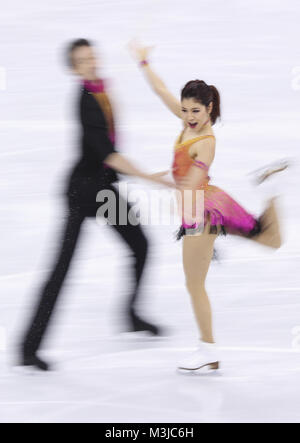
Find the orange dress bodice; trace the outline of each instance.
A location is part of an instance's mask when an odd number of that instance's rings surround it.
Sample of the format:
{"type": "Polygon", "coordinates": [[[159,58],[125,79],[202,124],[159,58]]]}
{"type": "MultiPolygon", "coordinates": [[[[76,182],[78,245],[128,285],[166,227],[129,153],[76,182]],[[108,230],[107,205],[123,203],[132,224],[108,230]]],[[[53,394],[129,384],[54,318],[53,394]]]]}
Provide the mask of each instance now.
{"type": "MultiPolygon", "coordinates": [[[[190,156],[189,151],[190,146],[196,142],[205,138],[214,137],[213,135],[199,136],[189,140],[181,142],[183,131],[176,141],[175,146],[174,158],[172,167],[173,177],[176,182],[182,177],[186,176],[190,168],[194,163],[194,159],[190,156]]],[[[206,189],[210,181],[210,176],[209,178],[208,173],[209,167],[205,163],[201,162],[205,171],[206,169],[207,175],[204,183],[202,183],[199,189],[206,189]]]]}

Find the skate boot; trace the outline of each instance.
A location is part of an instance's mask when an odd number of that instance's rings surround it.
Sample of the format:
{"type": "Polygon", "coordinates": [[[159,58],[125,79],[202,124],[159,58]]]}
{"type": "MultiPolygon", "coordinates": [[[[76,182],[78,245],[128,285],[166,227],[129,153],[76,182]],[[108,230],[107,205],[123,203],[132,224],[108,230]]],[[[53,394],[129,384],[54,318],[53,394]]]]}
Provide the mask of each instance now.
{"type": "Polygon", "coordinates": [[[134,309],[130,309],[128,316],[128,332],[147,332],[154,336],[159,336],[164,335],[162,329],[159,327],[143,319],[138,315],[135,313],[134,309]]]}
{"type": "Polygon", "coordinates": [[[49,364],[42,360],[36,355],[28,356],[30,355],[23,355],[22,359],[21,360],[18,365],[18,367],[22,367],[36,369],[45,372],[50,371],[51,369],[49,364]]]}
{"type": "Polygon", "coordinates": [[[186,358],[179,362],[178,367],[179,370],[194,371],[199,370],[203,368],[207,368],[213,370],[218,370],[220,365],[217,355],[216,345],[207,343],[201,341],[201,343],[197,350],[191,353],[186,358]]]}

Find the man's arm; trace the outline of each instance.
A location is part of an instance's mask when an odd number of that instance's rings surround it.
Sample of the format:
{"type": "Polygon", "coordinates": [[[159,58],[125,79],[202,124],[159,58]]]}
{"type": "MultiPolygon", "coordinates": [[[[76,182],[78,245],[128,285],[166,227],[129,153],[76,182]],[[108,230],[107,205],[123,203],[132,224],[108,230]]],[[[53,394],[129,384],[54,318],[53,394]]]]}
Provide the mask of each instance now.
{"type": "Polygon", "coordinates": [[[175,187],[175,184],[155,175],[151,177],[151,175],[140,170],[131,162],[122,155],[117,152],[113,144],[110,140],[108,136],[106,127],[96,118],[95,117],[93,110],[87,109],[83,116],[83,121],[84,135],[86,142],[91,150],[93,150],[100,163],[104,163],[119,172],[125,174],[138,177],[147,180],[170,187],[175,187]]]}
{"type": "Polygon", "coordinates": [[[141,178],[146,179],[150,176],[148,174],[144,173],[137,168],[128,160],[122,155],[118,153],[112,153],[107,157],[105,158],[105,162],[107,165],[121,173],[126,174],[131,176],[135,176],[141,178]]]}
{"type": "Polygon", "coordinates": [[[118,153],[113,153],[108,156],[105,160],[106,165],[107,164],[112,168],[116,170],[121,173],[133,176],[140,178],[172,188],[176,188],[176,184],[161,177],[165,175],[165,171],[162,175],[161,173],[155,174],[149,174],[144,172],[139,169],[131,162],[122,155],[118,153]]]}
{"type": "Polygon", "coordinates": [[[101,121],[101,115],[99,118],[99,113],[95,111],[93,107],[84,106],[82,110],[82,121],[84,137],[85,142],[94,154],[100,163],[104,163],[107,156],[113,153],[117,152],[114,145],[111,141],[108,135],[107,129],[104,121],[105,120],[101,121]]]}

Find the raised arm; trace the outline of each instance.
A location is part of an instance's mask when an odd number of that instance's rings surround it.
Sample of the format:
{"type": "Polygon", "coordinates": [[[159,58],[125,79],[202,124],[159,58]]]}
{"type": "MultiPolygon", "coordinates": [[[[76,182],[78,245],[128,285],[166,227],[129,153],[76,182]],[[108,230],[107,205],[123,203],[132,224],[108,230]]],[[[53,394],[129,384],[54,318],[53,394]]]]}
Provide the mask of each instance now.
{"type": "Polygon", "coordinates": [[[145,77],[152,89],[161,99],[165,104],[178,118],[182,118],[181,111],[181,106],[180,101],[175,98],[167,88],[165,84],[162,80],[152,69],[149,64],[148,55],[152,47],[144,47],[137,44],[136,41],[131,41],[129,44],[129,48],[133,55],[137,60],[139,62],[145,77]],[[147,63],[140,63],[147,61],[147,63]]]}

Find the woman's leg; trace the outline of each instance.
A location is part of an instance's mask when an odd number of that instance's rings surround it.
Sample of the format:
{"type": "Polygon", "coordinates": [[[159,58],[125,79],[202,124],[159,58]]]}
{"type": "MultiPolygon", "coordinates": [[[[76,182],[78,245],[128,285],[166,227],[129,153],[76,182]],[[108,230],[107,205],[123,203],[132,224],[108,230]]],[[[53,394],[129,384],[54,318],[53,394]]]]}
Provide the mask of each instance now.
{"type": "Polygon", "coordinates": [[[251,240],[269,247],[276,249],[280,248],[282,244],[278,214],[275,205],[274,199],[271,199],[267,207],[260,218],[262,228],[262,232],[255,236],[251,238],[251,240]]]}
{"type": "Polygon", "coordinates": [[[194,313],[204,342],[210,343],[214,343],[212,327],[212,316],[211,307],[205,287],[206,278],[213,255],[214,247],[214,243],[217,236],[216,234],[209,234],[209,225],[208,223],[203,234],[199,236],[184,236],[183,241],[183,262],[186,280],[186,285],[191,296],[194,313]]]}

